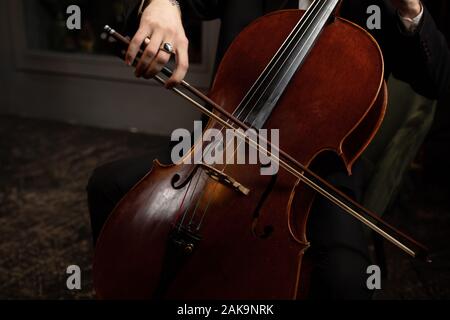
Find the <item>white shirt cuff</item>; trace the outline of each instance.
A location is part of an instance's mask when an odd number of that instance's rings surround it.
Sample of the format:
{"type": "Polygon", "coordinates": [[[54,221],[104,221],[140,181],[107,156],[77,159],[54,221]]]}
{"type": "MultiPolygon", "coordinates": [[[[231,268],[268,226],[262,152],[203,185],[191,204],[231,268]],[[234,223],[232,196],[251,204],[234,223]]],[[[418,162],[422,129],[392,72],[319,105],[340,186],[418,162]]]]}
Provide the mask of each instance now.
{"type": "Polygon", "coordinates": [[[403,17],[399,14],[399,17],[402,22],[404,26],[408,32],[412,32],[416,31],[417,28],[422,20],[422,19],[424,15],[424,8],[422,4],[421,5],[421,12],[415,18],[411,18],[403,17]]]}

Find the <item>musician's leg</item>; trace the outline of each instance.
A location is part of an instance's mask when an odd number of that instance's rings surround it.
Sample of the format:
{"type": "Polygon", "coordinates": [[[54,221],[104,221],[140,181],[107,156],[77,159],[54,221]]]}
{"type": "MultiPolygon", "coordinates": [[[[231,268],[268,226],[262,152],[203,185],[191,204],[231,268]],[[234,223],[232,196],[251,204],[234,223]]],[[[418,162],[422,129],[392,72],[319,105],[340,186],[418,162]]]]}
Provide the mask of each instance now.
{"type": "MultiPolygon", "coordinates": [[[[313,259],[314,267],[311,280],[311,298],[316,299],[370,299],[373,292],[368,289],[366,283],[368,276],[366,272],[368,266],[372,264],[369,257],[367,240],[361,223],[323,198],[319,197],[312,210],[308,224],[308,235],[312,245],[309,255],[313,259]]],[[[346,193],[355,198],[360,198],[363,186],[363,169],[357,165],[353,176],[348,178],[345,173],[336,174],[331,179],[334,184],[343,185],[346,193]]]]}
{"type": "Polygon", "coordinates": [[[169,148],[163,145],[159,150],[137,157],[115,161],[96,168],[92,174],[87,187],[88,201],[93,239],[95,243],[105,222],[109,215],[116,205],[129,190],[142,178],[150,171],[154,159],[158,159],[165,163],[170,163],[169,154],[169,148]]]}

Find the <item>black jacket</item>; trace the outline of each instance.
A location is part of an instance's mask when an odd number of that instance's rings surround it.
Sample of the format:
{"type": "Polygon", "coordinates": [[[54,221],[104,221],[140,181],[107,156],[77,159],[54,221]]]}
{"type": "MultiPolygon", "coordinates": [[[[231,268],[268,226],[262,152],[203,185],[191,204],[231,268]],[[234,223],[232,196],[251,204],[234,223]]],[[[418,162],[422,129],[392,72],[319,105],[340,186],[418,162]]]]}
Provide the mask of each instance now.
{"type": "MultiPolygon", "coordinates": [[[[396,12],[390,4],[389,0],[344,0],[341,12],[342,17],[352,21],[365,28],[368,16],[366,12],[369,5],[379,5],[382,13],[382,30],[369,31],[379,43],[384,53],[386,72],[386,78],[392,72],[396,78],[409,83],[415,91],[429,98],[437,98],[448,90],[450,82],[450,52],[444,37],[437,28],[429,12],[425,9],[424,18],[419,28],[412,34],[405,32],[396,12]]],[[[281,0],[180,0],[183,14],[203,20],[221,19],[221,28],[218,52],[218,60],[222,57],[229,45],[240,31],[255,19],[271,11],[284,8],[294,8],[299,1],[281,0]]],[[[126,4],[126,32],[131,35],[138,27],[137,10],[141,0],[124,0],[126,4]]]]}

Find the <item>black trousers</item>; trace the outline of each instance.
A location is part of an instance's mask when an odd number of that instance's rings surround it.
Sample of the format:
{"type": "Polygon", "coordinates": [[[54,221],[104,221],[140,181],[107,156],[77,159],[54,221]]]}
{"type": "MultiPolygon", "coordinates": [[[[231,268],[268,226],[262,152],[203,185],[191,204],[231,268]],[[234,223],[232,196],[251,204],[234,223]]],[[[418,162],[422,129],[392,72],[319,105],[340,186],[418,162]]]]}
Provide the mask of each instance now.
{"type": "MultiPolygon", "coordinates": [[[[366,272],[370,262],[367,243],[362,224],[318,195],[308,222],[308,237],[313,245],[307,251],[315,262],[311,282],[311,299],[370,299],[373,293],[367,289],[366,283],[368,276],[366,272]]],[[[169,147],[167,146],[148,154],[133,158],[120,160],[102,166],[94,170],[87,187],[89,207],[94,244],[105,221],[120,199],[151,169],[153,160],[157,158],[164,163],[170,163],[169,153],[169,147]]],[[[343,188],[350,195],[357,199],[361,197],[364,184],[364,170],[358,162],[354,168],[353,176],[349,177],[342,171],[329,176],[328,180],[332,183],[343,188]]]]}

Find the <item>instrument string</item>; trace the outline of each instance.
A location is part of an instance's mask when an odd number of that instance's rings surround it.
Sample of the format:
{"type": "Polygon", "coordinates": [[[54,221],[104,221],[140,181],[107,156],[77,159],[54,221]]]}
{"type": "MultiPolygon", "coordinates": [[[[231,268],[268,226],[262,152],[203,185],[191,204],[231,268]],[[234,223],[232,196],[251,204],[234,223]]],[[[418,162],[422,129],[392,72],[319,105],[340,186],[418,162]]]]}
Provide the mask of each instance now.
{"type": "MultiPolygon", "coordinates": [[[[322,11],[329,0],[324,0],[319,9],[318,7],[313,8],[314,10],[311,15],[314,11],[315,15],[310,22],[304,31],[302,35],[294,45],[279,68],[275,72],[275,73],[267,85],[263,88],[263,92],[257,96],[257,101],[253,103],[253,107],[250,111],[250,114],[261,100],[267,92],[273,82],[280,73],[283,66],[285,66],[289,59],[296,50],[295,50],[298,45],[304,40],[304,43],[297,52],[296,56],[294,58],[288,68],[289,70],[295,62],[296,58],[303,53],[308,42],[311,38],[314,32],[318,30],[320,26],[315,26],[312,30],[313,32],[305,40],[304,38],[305,34],[313,24],[318,16],[322,11]]],[[[317,0],[313,3],[317,3],[317,6],[321,5],[321,0],[317,0]]],[[[276,65],[275,63],[270,71],[271,72],[276,65]]],[[[265,77],[264,81],[265,81],[270,74],[265,77]]],[[[309,15],[306,19],[311,19],[309,15]]],[[[282,53],[284,54],[289,47],[282,53]]],[[[298,36],[298,35],[294,35],[294,38],[298,36]]],[[[282,77],[280,81],[284,78],[282,77]]],[[[253,95],[257,94],[255,92],[253,95]]],[[[306,23],[307,21],[303,22],[306,23]]]]}
{"type": "MultiPolygon", "coordinates": [[[[322,0],[315,0],[311,5],[297,25],[294,28],[267,66],[245,96],[236,110],[245,109],[261,88],[264,83],[270,75],[279,62],[281,58],[285,57],[285,53],[290,47],[292,43],[304,28],[306,23],[310,20],[312,14],[315,13],[321,1],[322,0]]],[[[311,26],[312,22],[306,27],[308,28],[311,26]]],[[[296,47],[301,39],[300,39],[295,45],[296,47]]],[[[302,33],[304,34],[307,30],[302,33]]],[[[282,65],[287,61],[285,61],[282,65]]]]}
{"type": "MultiPolygon", "coordinates": [[[[418,255],[426,257],[427,250],[424,246],[393,227],[384,221],[379,217],[350,198],[335,187],[326,181],[278,147],[268,143],[273,150],[277,150],[280,156],[276,156],[251,139],[247,139],[246,142],[255,149],[260,148],[275,159],[279,161],[280,166],[288,172],[301,180],[308,186],[348,213],[410,255],[414,257],[418,255]],[[400,240],[398,240],[388,233],[384,229],[390,230],[402,239],[415,246],[418,250],[417,252],[411,249],[400,240]],[[383,228],[378,227],[379,223],[383,228]]],[[[220,116],[210,110],[202,104],[184,92],[177,88],[171,88],[175,93],[191,103],[204,114],[215,120],[226,128],[232,129],[244,139],[248,138],[243,134],[242,130],[238,130],[235,126],[245,130],[250,129],[247,125],[240,121],[198,90],[190,85],[186,81],[182,81],[182,86],[215,110],[220,116]]],[[[129,40],[117,33],[107,25],[105,29],[109,34],[125,44],[129,44],[129,40]]],[[[164,85],[165,81],[161,76],[156,75],[154,79],[164,85]]],[[[172,72],[165,67],[162,74],[171,76],[172,72]]],[[[266,141],[262,136],[262,141],[266,141]]]]}
{"type": "MultiPolygon", "coordinates": [[[[322,178],[288,154],[276,146],[271,145],[272,148],[278,151],[282,158],[274,155],[263,147],[259,146],[258,143],[251,139],[247,139],[247,143],[254,148],[260,148],[278,160],[281,167],[294,176],[301,180],[306,185],[349,214],[411,256],[427,258],[428,249],[420,243],[398,230],[375,214],[368,210],[322,178]],[[412,249],[387,231],[385,229],[411,244],[413,244],[418,251],[412,249]]],[[[190,102],[203,113],[212,118],[229,129],[233,129],[241,138],[246,139],[245,135],[239,130],[185,93],[176,88],[171,89],[178,95],[190,102]]],[[[247,125],[236,119],[229,113],[199,91],[192,87],[187,82],[182,82],[183,87],[197,96],[212,107],[221,114],[243,129],[248,129],[247,125]]],[[[154,78],[163,85],[165,82],[159,75],[154,78]]],[[[266,142],[264,138],[261,139],[266,142]]]]}
{"type": "MultiPolygon", "coordinates": [[[[299,34],[307,22],[311,20],[311,16],[314,12],[315,14],[314,18],[316,18],[318,13],[316,11],[320,4],[321,0],[315,0],[308,11],[305,13],[304,18],[301,18],[275,55],[270,64],[269,62],[268,68],[262,72],[260,77],[255,82],[255,83],[244,98],[233,114],[236,118],[240,118],[245,111],[247,110],[250,103],[269,76],[279,61],[284,57],[285,59],[281,66],[285,65],[295,48],[301,40],[297,41],[294,47],[289,54],[285,56],[287,50],[288,50],[294,40],[299,34]],[[271,63],[274,59],[275,63],[271,63]]],[[[268,91],[268,85],[257,101],[252,107],[243,121],[246,121],[254,109],[264,93],[268,91]]],[[[216,142],[216,146],[214,143],[210,143],[204,153],[210,152],[213,147],[215,148],[218,144],[223,142],[223,139],[216,142]]],[[[213,197],[210,197],[205,210],[200,221],[203,221],[213,199],[213,197]]],[[[197,204],[191,216],[190,223],[194,220],[199,206],[197,204]]],[[[204,198],[207,189],[205,188],[198,200],[199,201],[204,198]]],[[[217,188],[218,182],[215,182],[212,192],[214,195],[217,188]]],[[[272,83],[274,78],[278,75],[280,71],[278,71],[269,83],[269,85],[272,83]]],[[[307,29],[311,27],[313,21],[311,21],[306,28],[307,29]]],[[[223,134],[224,126],[219,133],[223,134]]],[[[226,165],[221,172],[225,173],[226,165]]],[[[197,190],[194,187],[193,194],[197,190]]],[[[305,34],[307,30],[304,30],[303,34],[305,34]]],[[[199,231],[201,224],[197,228],[199,231]]],[[[226,151],[228,148],[228,144],[225,149],[226,151]]],[[[188,211],[184,213],[187,215],[188,211]]],[[[322,9],[323,5],[319,8],[322,9]]],[[[300,49],[303,50],[304,46],[300,49]]]]}
{"type": "MultiPolygon", "coordinates": [[[[281,67],[280,67],[264,89],[263,93],[257,98],[257,100],[250,109],[247,115],[243,121],[244,122],[246,121],[262,98],[267,91],[269,87],[280,73],[281,67]]],[[[328,2],[325,0],[319,8],[320,0],[316,0],[313,4],[317,5],[311,9],[314,14],[314,16],[302,34],[304,35],[312,25],[314,21],[326,4],[328,2]]],[[[210,197],[199,224],[197,227],[197,231],[199,231],[207,213],[210,206],[213,200],[213,197],[210,197]]],[[[282,67],[287,63],[290,57],[294,52],[297,45],[303,40],[303,36],[302,35],[298,41],[295,44],[289,53],[285,57],[282,67]]],[[[246,142],[241,140],[233,152],[233,158],[234,158],[241,145],[246,142]]],[[[310,35],[302,46],[298,51],[297,56],[305,49],[306,43],[310,38],[312,36],[310,35]]],[[[251,100],[246,104],[246,106],[241,110],[240,115],[244,112],[251,100]]],[[[226,153],[227,152],[229,145],[235,141],[229,141],[225,149],[226,153]]],[[[221,172],[225,173],[228,164],[226,163],[221,172]]],[[[310,19],[311,13],[304,22],[305,24],[310,19]]],[[[288,49],[287,47],[283,52],[282,55],[286,55],[285,54],[288,49]]],[[[250,128],[254,125],[256,119],[251,123],[250,128]]],[[[269,75],[266,75],[263,81],[265,81],[269,75]]],[[[292,43],[293,39],[289,42],[289,46],[292,43]]],[[[277,60],[279,61],[282,57],[281,55],[277,60]]],[[[294,38],[298,35],[294,34],[293,38],[294,38]]],[[[313,30],[317,30],[316,26],[313,30]]],[[[258,88],[259,89],[262,84],[260,84],[258,88]]],[[[293,63],[288,67],[292,66],[293,63]]],[[[216,189],[217,184],[214,188],[216,189]]],[[[255,94],[253,92],[253,97],[255,94]]]]}
{"type": "MultiPolygon", "coordinates": [[[[272,78],[269,83],[266,87],[263,92],[259,97],[249,112],[247,117],[246,118],[247,121],[248,117],[262,98],[267,91],[270,84],[274,81],[276,77],[280,72],[281,67],[272,78]]],[[[286,64],[287,63],[290,56],[294,53],[295,49],[295,47],[303,40],[303,36],[296,44],[292,50],[290,51],[282,65],[282,66],[286,64]]],[[[317,11],[313,19],[314,22],[314,20],[322,9],[326,3],[326,0],[320,8],[318,13],[317,11]]],[[[234,157],[240,145],[245,142],[241,141],[233,153],[233,157],[234,157]]],[[[303,50],[304,50],[306,44],[304,44],[300,49],[298,52],[297,57],[301,52],[303,50]]],[[[251,127],[255,124],[255,119],[250,126],[251,127]]],[[[308,28],[312,25],[312,21],[308,26],[308,28]]],[[[224,172],[226,168],[226,166],[225,166],[222,172],[224,172]]],[[[318,3],[321,2],[319,1],[321,0],[314,1],[318,3]]],[[[312,35],[310,35],[307,40],[309,40],[311,36],[312,35]]],[[[293,63],[290,63],[292,64],[288,67],[291,67],[293,63]]],[[[258,133],[258,137],[259,139],[259,135],[258,133]]],[[[317,28],[316,26],[315,31],[317,28]]]]}
{"type": "MultiPolygon", "coordinates": [[[[179,230],[179,232],[182,228],[188,212],[192,206],[193,202],[193,198],[195,194],[195,192],[194,192],[196,190],[202,175],[204,172],[200,170],[197,177],[194,188],[194,191],[191,193],[190,199],[189,200],[189,204],[186,208],[181,218],[181,220],[178,226],[179,230]]],[[[193,178],[192,178],[189,183],[185,193],[185,197],[189,192],[189,189],[193,178]]],[[[182,202],[180,209],[182,209],[183,204],[182,202]]]]}
{"type": "MultiPolygon", "coordinates": [[[[239,118],[246,111],[249,104],[266,79],[270,76],[270,74],[277,64],[284,56],[289,47],[305,25],[318,6],[321,0],[315,0],[311,5],[309,10],[305,13],[304,18],[300,19],[296,26],[275,55],[274,56],[275,62],[267,72],[267,70],[263,71],[259,79],[255,83],[236,110],[238,112],[235,117],[239,118]]],[[[181,219],[180,227],[181,227],[192,205],[191,203],[194,195],[199,183],[202,171],[201,169],[197,177],[196,182],[189,201],[190,205],[186,209],[181,219]]],[[[191,187],[191,183],[189,183],[180,206],[180,212],[191,187]]],[[[113,31],[112,34],[123,38],[122,41],[129,43],[129,40],[122,37],[111,29],[110,32],[113,31]]],[[[204,151],[207,152],[213,147],[215,147],[214,143],[210,143],[207,150],[204,151]]],[[[192,222],[196,212],[198,205],[196,206],[190,222],[192,222]]],[[[282,64],[283,66],[291,54],[293,50],[293,48],[282,64]]],[[[249,112],[251,113],[255,107],[254,105],[249,112]]],[[[213,191],[214,192],[218,183],[217,181],[213,191]]],[[[311,26],[312,22],[310,22],[307,28],[311,26]]],[[[221,134],[225,128],[224,126],[221,130],[221,134]]],[[[216,144],[223,142],[221,141],[217,141],[216,144]]],[[[207,206],[208,209],[211,199],[207,206]]],[[[221,171],[224,172],[226,167],[227,166],[221,171]]],[[[230,123],[228,119],[226,123],[230,123]]],[[[274,80],[272,79],[269,84],[274,80]]],[[[203,194],[200,199],[205,195],[203,194]]]]}

